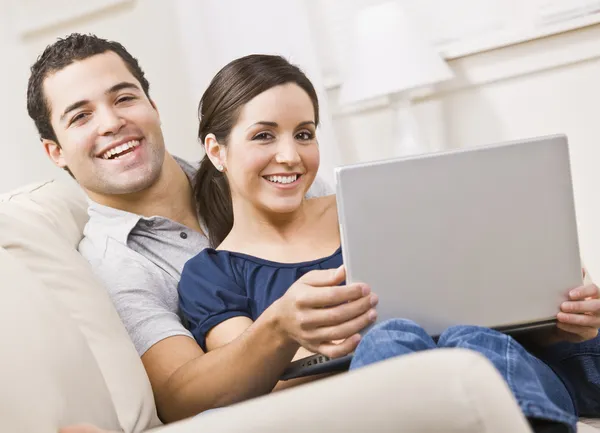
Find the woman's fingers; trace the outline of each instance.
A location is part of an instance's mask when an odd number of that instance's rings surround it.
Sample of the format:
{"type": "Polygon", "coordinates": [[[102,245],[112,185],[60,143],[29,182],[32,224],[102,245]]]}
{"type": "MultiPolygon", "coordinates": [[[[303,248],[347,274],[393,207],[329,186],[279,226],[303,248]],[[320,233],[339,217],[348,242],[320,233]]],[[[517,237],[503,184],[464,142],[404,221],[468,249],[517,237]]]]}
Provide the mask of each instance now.
{"type": "Polygon", "coordinates": [[[343,265],[335,269],[319,270],[315,270],[308,272],[297,281],[299,281],[310,286],[317,287],[336,286],[342,283],[346,277],[345,266],[343,265]]]}
{"type": "Polygon", "coordinates": [[[317,346],[316,350],[320,353],[331,358],[338,358],[346,355],[354,351],[358,345],[361,338],[360,334],[355,334],[339,343],[323,343],[317,346]]]}
{"type": "Polygon", "coordinates": [[[302,327],[305,329],[338,325],[349,321],[367,312],[376,306],[379,298],[374,294],[369,295],[362,297],[353,301],[343,303],[329,308],[315,309],[311,309],[304,313],[304,317],[302,321],[302,327]]]}
{"type": "Polygon", "coordinates": [[[377,317],[377,312],[373,309],[370,310],[355,318],[340,324],[333,326],[328,326],[317,328],[307,333],[310,340],[314,342],[331,342],[335,340],[343,340],[348,338],[353,335],[358,333],[376,321],[377,317]]]}
{"type": "Polygon", "coordinates": [[[370,289],[367,285],[358,283],[342,286],[318,287],[305,286],[305,290],[297,294],[297,298],[296,303],[299,308],[324,308],[338,305],[356,300],[366,296],[371,293],[370,289]]]}

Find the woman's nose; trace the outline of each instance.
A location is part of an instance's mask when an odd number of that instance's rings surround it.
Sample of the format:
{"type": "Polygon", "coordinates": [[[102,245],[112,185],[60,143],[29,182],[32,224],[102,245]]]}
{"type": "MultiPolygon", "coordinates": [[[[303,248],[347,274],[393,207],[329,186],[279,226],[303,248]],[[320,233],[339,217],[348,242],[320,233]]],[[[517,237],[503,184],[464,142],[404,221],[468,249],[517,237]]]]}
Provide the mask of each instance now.
{"type": "Polygon", "coordinates": [[[299,154],[297,150],[297,145],[294,140],[283,140],[279,143],[277,151],[276,160],[280,164],[294,165],[300,163],[300,158],[299,154]]]}

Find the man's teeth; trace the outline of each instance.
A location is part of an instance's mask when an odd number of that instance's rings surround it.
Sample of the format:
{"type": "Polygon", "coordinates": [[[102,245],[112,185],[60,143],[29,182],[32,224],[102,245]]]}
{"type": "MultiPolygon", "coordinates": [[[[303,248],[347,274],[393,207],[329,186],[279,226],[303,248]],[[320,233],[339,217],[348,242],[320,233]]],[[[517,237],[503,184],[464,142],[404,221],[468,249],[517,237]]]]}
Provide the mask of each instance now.
{"type": "Polygon", "coordinates": [[[132,140],[109,150],[102,155],[102,159],[113,159],[119,157],[123,152],[136,147],[141,143],[137,140],[132,140]]]}
{"type": "Polygon", "coordinates": [[[265,176],[267,177],[265,178],[271,182],[277,183],[286,184],[292,183],[296,181],[298,177],[298,175],[291,175],[289,176],[265,176]]]}

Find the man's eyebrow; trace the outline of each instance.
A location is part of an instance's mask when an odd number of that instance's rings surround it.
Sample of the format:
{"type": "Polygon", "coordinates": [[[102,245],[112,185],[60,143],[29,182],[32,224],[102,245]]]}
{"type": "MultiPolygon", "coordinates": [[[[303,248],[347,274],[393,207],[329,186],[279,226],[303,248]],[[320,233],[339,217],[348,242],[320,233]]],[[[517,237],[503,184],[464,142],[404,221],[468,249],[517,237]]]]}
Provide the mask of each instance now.
{"type": "Polygon", "coordinates": [[[66,107],[66,109],[65,109],[60,117],[60,121],[62,122],[67,115],[68,113],[89,103],[89,100],[80,100],[66,107]]]}
{"type": "Polygon", "coordinates": [[[121,90],[126,89],[134,89],[139,91],[141,89],[136,84],[129,82],[121,82],[117,84],[116,84],[104,92],[107,94],[115,93],[121,90]]]}
{"type": "MultiPolygon", "coordinates": [[[[129,82],[121,82],[114,85],[105,91],[105,94],[112,94],[124,89],[131,89],[140,90],[139,86],[133,83],[129,82]]],[[[60,118],[61,123],[68,113],[81,107],[89,103],[89,100],[80,100],[66,107],[66,108],[60,118]]]]}

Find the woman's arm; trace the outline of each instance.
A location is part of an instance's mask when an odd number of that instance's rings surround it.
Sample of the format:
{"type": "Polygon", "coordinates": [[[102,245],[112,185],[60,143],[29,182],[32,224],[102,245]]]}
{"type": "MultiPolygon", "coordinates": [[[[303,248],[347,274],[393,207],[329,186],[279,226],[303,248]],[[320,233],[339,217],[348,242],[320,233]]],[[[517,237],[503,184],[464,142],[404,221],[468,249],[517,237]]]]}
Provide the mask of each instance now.
{"type": "Polygon", "coordinates": [[[164,422],[170,422],[194,415],[209,409],[228,405],[270,392],[276,385],[281,375],[300,346],[330,357],[342,356],[353,351],[360,340],[358,333],[377,318],[373,308],[377,300],[363,284],[357,283],[345,286],[337,286],[346,278],[343,270],[311,271],[292,285],[285,295],[274,303],[254,322],[249,325],[238,317],[235,326],[219,329],[217,325],[206,335],[209,353],[204,353],[193,339],[181,336],[167,338],[154,345],[143,355],[142,359],[152,385],[159,415],[164,422]],[[339,344],[330,343],[336,340],[342,340],[339,344]]]}
{"type": "MultiPolygon", "coordinates": [[[[243,335],[254,322],[246,317],[235,317],[224,322],[214,328],[208,335],[206,341],[208,350],[211,351],[229,344],[236,339],[243,335]]],[[[285,381],[278,381],[271,391],[276,391],[289,388],[328,376],[333,374],[322,374],[301,378],[293,379],[285,381]]],[[[314,353],[309,351],[302,347],[299,347],[291,359],[287,360],[287,364],[283,365],[285,369],[291,361],[313,355],[314,353]]]]}
{"type": "Polygon", "coordinates": [[[193,339],[182,336],[171,337],[161,341],[152,347],[141,357],[150,379],[155,396],[159,416],[163,422],[170,422],[195,415],[209,409],[225,406],[256,396],[269,393],[277,381],[271,370],[283,370],[298,348],[297,343],[287,337],[280,331],[275,313],[267,312],[232,342],[205,354],[193,339]]]}

